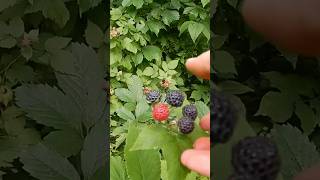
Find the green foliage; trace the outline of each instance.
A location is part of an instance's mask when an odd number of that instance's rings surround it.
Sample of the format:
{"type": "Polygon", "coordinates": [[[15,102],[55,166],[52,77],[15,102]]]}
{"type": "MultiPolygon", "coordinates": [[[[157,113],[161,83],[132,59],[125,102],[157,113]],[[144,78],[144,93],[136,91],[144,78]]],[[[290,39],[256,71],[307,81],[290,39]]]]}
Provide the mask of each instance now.
{"type": "MultiPolygon", "coordinates": [[[[110,38],[110,59],[111,95],[110,99],[111,105],[110,113],[111,117],[110,127],[111,131],[111,157],[116,166],[113,171],[112,179],[167,179],[182,180],[190,178],[190,171],[181,164],[180,157],[183,150],[192,147],[192,141],[201,136],[209,136],[206,132],[202,131],[198,125],[199,118],[194,132],[187,136],[178,135],[172,130],[165,128],[169,123],[161,125],[155,123],[151,116],[151,107],[145,99],[143,88],[149,88],[164,91],[160,84],[164,81],[169,82],[169,89],[181,89],[187,97],[183,105],[194,102],[198,108],[200,117],[208,113],[209,93],[209,83],[191,76],[184,67],[186,59],[196,56],[207,50],[210,37],[209,22],[209,1],[173,0],[158,1],[126,0],[114,0],[111,7],[110,38]]],[[[170,111],[170,116],[174,119],[181,117],[181,108],[172,109],[170,111]]],[[[193,179],[205,178],[197,174],[193,174],[193,179]]]]}
{"type": "MultiPolygon", "coordinates": [[[[213,36],[212,46],[213,50],[213,70],[215,78],[214,83],[218,89],[237,96],[241,100],[244,105],[242,111],[246,113],[245,118],[240,121],[238,126],[242,127],[243,134],[235,135],[229,144],[214,147],[215,156],[213,158],[214,167],[213,176],[217,179],[226,179],[231,173],[230,157],[226,157],[231,146],[241,138],[245,136],[260,135],[270,136],[274,139],[279,148],[283,164],[279,178],[285,180],[291,179],[304,169],[311,166],[319,160],[319,114],[320,110],[319,97],[319,60],[315,57],[307,57],[297,54],[288,53],[265,41],[261,38],[259,34],[253,32],[246,24],[243,20],[240,13],[240,7],[241,1],[235,0],[218,0],[213,6],[212,26],[213,36]]],[[[237,131],[235,134],[241,133],[237,131]]]]}
{"type": "Polygon", "coordinates": [[[54,0],[50,1],[40,0],[12,0],[0,2],[0,145],[0,179],[12,179],[91,180],[104,179],[107,175],[105,171],[107,159],[106,142],[107,133],[106,129],[107,125],[106,118],[107,109],[106,104],[107,94],[104,89],[105,84],[107,57],[107,41],[106,32],[108,24],[106,22],[106,10],[101,0],[87,0],[73,1],[54,0]]]}
{"type": "Polygon", "coordinates": [[[274,138],[278,145],[279,150],[283,158],[282,163],[283,168],[282,172],[284,179],[292,179],[296,174],[300,172],[304,169],[308,168],[318,163],[320,159],[319,153],[316,149],[315,145],[309,141],[307,136],[303,135],[299,130],[289,125],[284,125],[282,126],[276,125],[272,132],[274,138]]]}

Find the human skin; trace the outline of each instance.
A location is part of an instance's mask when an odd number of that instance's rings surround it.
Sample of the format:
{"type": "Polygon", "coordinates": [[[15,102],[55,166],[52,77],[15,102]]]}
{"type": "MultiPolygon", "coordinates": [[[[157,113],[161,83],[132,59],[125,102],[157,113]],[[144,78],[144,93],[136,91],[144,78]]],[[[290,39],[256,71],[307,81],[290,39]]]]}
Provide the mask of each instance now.
{"type": "MultiPolygon", "coordinates": [[[[273,43],[277,46],[286,50],[309,56],[316,56],[320,55],[320,22],[318,17],[320,17],[320,0],[310,0],[306,1],[300,0],[245,0],[242,5],[242,14],[245,21],[251,28],[265,37],[269,41],[273,43]]],[[[193,149],[187,150],[181,155],[181,162],[187,167],[203,175],[209,176],[210,172],[210,140],[201,138],[194,143],[193,149]]],[[[210,79],[210,53],[206,52],[198,57],[189,59],[186,64],[187,69],[195,75],[206,79],[210,79]]],[[[304,171],[297,175],[294,180],[320,180],[320,166],[315,166],[304,171]]],[[[208,130],[210,126],[210,119],[209,116],[202,118],[201,127],[208,130]]]]}
{"type": "MultiPolygon", "coordinates": [[[[202,175],[210,177],[210,137],[201,137],[195,141],[193,145],[193,149],[189,149],[184,151],[181,156],[181,160],[182,164],[196,172],[202,175]]],[[[210,51],[208,51],[195,58],[188,59],[186,63],[186,67],[190,72],[199,77],[208,80],[210,79],[210,51]]],[[[210,130],[210,112],[203,117],[200,122],[200,126],[203,130],[208,131],[210,130]]]]}

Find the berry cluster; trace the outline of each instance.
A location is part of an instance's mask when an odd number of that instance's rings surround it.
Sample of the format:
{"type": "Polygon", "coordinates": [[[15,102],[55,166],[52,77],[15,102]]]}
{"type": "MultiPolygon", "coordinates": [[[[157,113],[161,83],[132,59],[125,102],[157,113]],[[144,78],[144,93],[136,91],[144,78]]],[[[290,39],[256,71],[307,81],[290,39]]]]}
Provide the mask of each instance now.
{"type": "MultiPolygon", "coordinates": [[[[248,137],[243,139],[233,146],[232,153],[232,164],[234,172],[229,178],[229,180],[275,180],[279,172],[280,166],[280,159],[276,145],[269,139],[265,137],[261,136],[255,137],[248,137]]],[[[237,119],[237,112],[230,99],[226,95],[221,93],[222,92],[213,91],[211,95],[211,117],[212,121],[211,130],[211,140],[213,140],[213,144],[222,143],[226,143],[230,139],[233,134],[234,129],[236,125],[237,119]]]]}
{"type": "MultiPolygon", "coordinates": [[[[170,114],[169,105],[174,108],[181,107],[185,99],[185,97],[181,91],[177,90],[168,90],[165,96],[165,102],[160,102],[161,100],[161,95],[160,91],[153,90],[144,88],[144,90],[146,97],[146,99],[148,102],[153,104],[152,115],[153,119],[160,122],[168,120],[170,114]]],[[[190,104],[183,107],[182,108],[182,118],[180,118],[176,124],[179,130],[182,134],[188,134],[192,132],[194,128],[194,122],[198,114],[196,106],[194,104],[190,104]]]]}

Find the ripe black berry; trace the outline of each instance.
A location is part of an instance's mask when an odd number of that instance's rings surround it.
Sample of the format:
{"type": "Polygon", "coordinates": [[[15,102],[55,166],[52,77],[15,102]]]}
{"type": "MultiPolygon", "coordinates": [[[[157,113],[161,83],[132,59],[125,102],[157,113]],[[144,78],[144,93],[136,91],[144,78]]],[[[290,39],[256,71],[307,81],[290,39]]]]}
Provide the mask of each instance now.
{"type": "Polygon", "coordinates": [[[232,135],[236,124],[237,118],[237,113],[233,105],[230,101],[225,95],[221,93],[216,91],[212,91],[211,94],[210,101],[211,99],[211,129],[210,134],[211,138],[210,138],[213,144],[220,143],[224,143],[228,141],[232,135]]]}
{"type": "Polygon", "coordinates": [[[158,101],[161,95],[159,91],[158,91],[152,90],[154,91],[150,91],[146,96],[147,101],[152,102],[152,103],[158,101]]]}
{"type": "Polygon", "coordinates": [[[280,167],[280,159],[276,145],[269,139],[265,137],[261,136],[255,137],[248,137],[242,140],[232,148],[232,163],[235,173],[244,176],[253,177],[257,180],[275,180],[279,171],[280,167]]]}
{"type": "Polygon", "coordinates": [[[172,90],[168,92],[166,96],[166,102],[171,105],[175,107],[180,107],[183,103],[185,97],[183,96],[185,95],[181,94],[183,93],[177,90],[172,90]]]}
{"type": "Polygon", "coordinates": [[[195,120],[197,116],[197,109],[195,105],[191,104],[189,105],[187,105],[183,107],[182,112],[183,116],[186,116],[193,120],[195,120]]]}
{"type": "Polygon", "coordinates": [[[188,117],[182,117],[178,122],[177,124],[180,132],[184,134],[188,134],[192,132],[194,128],[194,121],[188,117]]]}

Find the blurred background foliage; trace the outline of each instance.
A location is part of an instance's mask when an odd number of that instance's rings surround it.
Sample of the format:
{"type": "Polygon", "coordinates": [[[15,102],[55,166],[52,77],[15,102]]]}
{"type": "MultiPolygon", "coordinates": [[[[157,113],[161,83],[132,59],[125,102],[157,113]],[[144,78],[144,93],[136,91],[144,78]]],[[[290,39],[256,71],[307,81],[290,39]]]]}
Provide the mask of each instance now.
{"type": "Polygon", "coordinates": [[[278,146],[282,159],[281,179],[288,180],[305,168],[309,167],[319,160],[320,134],[320,112],[319,95],[320,91],[319,76],[319,61],[318,57],[307,57],[292,53],[287,52],[266,41],[258,34],[252,31],[245,23],[242,18],[240,10],[242,1],[238,0],[218,0],[212,2],[213,14],[211,18],[211,26],[213,33],[211,45],[213,52],[214,81],[218,89],[231,94],[240,99],[245,111],[245,118],[239,122],[242,129],[237,130],[233,138],[229,144],[216,147],[214,151],[216,159],[214,163],[216,167],[213,173],[216,179],[226,179],[230,171],[230,156],[225,154],[232,144],[236,143],[238,139],[246,136],[259,135],[269,136],[274,139],[278,146]],[[229,168],[220,169],[225,166],[229,168]]]}

